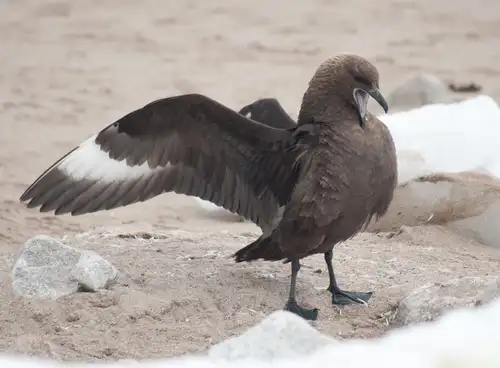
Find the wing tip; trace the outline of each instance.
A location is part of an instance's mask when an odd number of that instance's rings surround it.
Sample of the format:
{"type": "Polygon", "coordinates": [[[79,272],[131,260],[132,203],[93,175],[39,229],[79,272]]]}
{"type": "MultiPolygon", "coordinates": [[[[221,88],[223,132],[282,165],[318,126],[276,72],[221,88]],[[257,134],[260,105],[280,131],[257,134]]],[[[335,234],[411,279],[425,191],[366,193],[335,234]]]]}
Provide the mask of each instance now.
{"type": "Polygon", "coordinates": [[[28,187],[19,197],[19,201],[21,202],[25,202],[34,198],[33,190],[36,189],[36,185],[40,178],[39,178],[36,180],[30,185],[28,187]]]}
{"type": "MultiPolygon", "coordinates": [[[[36,189],[38,189],[39,184],[48,176],[58,169],[59,165],[68,157],[79,148],[81,144],[72,149],[63,156],[61,157],[55,162],[50,166],[33,181],[19,198],[19,202],[24,202],[31,199],[34,199],[35,195],[33,194],[36,189]]],[[[90,139],[93,137],[89,138],[90,139]]]]}
{"type": "Polygon", "coordinates": [[[103,208],[99,208],[95,210],[82,211],[77,208],[73,208],[65,206],[52,207],[54,203],[53,201],[47,201],[40,203],[36,203],[37,196],[25,198],[24,199],[22,195],[19,202],[23,203],[28,209],[38,209],[39,213],[47,214],[51,214],[57,216],[66,215],[75,216],[79,216],[85,214],[97,212],[105,209],[103,208]]]}

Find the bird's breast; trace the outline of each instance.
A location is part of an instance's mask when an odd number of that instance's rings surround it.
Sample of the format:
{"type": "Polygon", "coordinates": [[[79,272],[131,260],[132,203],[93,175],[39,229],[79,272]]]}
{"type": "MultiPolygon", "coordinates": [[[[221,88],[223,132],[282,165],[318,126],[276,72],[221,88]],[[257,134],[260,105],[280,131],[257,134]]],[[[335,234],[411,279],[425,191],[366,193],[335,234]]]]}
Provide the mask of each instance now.
{"type": "Polygon", "coordinates": [[[373,138],[372,132],[362,129],[358,126],[333,127],[322,131],[317,142],[314,146],[310,146],[304,154],[300,184],[297,189],[301,190],[305,201],[320,203],[322,207],[317,209],[324,214],[329,213],[333,216],[341,212],[345,215],[350,211],[364,211],[369,212],[378,200],[388,182],[387,177],[393,171],[388,168],[393,164],[385,151],[382,142],[373,138]]]}

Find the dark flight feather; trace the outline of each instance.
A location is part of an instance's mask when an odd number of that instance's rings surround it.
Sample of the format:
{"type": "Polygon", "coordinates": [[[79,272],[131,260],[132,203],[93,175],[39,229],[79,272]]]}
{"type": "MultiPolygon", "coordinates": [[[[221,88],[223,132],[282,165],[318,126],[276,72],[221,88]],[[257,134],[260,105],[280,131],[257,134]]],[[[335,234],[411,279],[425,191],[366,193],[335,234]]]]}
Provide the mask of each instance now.
{"type": "Polygon", "coordinates": [[[43,212],[53,211],[57,214],[69,213],[76,215],[119,207],[146,200],[162,193],[172,191],[183,194],[197,196],[236,213],[262,226],[270,222],[275,210],[287,201],[294,184],[296,172],[285,170],[294,162],[297,152],[289,148],[294,143],[293,129],[280,129],[251,120],[215,101],[202,95],[192,94],[157,100],[128,114],[107,127],[56,162],[29,187],[21,197],[21,201],[28,201],[28,207],[40,207],[43,212]]]}

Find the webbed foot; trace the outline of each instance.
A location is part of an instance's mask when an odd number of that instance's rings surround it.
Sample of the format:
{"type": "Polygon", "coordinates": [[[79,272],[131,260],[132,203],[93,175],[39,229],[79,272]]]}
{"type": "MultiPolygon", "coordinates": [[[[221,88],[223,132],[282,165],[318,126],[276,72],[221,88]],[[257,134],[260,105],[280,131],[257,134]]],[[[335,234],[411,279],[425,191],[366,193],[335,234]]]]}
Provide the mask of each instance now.
{"type": "Polygon", "coordinates": [[[361,304],[366,305],[373,294],[373,292],[366,292],[344,291],[340,289],[336,288],[329,287],[328,289],[332,294],[332,304],[337,305],[361,304]]]}
{"type": "Polygon", "coordinates": [[[318,308],[308,309],[300,307],[294,299],[289,299],[287,303],[284,308],[284,310],[286,310],[295,314],[307,320],[311,320],[313,321],[317,319],[318,314],[319,310],[318,308]]]}

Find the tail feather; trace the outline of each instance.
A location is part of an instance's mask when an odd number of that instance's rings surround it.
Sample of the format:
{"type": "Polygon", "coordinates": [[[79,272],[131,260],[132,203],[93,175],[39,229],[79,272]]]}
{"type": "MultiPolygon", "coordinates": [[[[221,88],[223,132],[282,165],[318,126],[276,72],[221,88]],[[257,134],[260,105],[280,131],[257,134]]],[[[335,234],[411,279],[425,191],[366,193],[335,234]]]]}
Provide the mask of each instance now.
{"type": "Polygon", "coordinates": [[[283,253],[278,244],[270,236],[266,237],[260,236],[257,240],[246,246],[237,251],[234,256],[236,262],[247,262],[262,259],[270,261],[277,261],[286,258],[283,253]]]}

